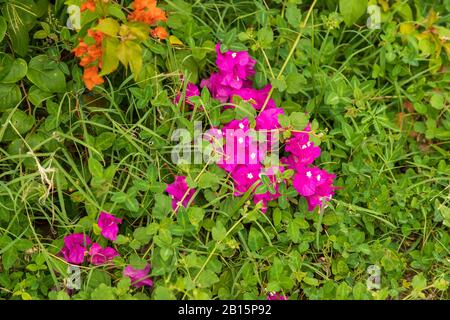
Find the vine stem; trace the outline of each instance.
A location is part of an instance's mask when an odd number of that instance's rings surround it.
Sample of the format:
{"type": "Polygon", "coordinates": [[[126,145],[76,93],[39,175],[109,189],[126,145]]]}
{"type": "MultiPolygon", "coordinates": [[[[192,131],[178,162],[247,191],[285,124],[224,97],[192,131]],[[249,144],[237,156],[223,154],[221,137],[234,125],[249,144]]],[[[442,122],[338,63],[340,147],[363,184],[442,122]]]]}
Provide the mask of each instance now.
{"type": "MultiPolygon", "coordinates": [[[[290,51],[280,70],[276,79],[279,80],[283,73],[287,65],[295,51],[300,39],[301,39],[302,35],[302,30],[301,30],[300,30],[299,34],[298,34],[290,51]]],[[[301,27],[301,29],[304,29],[305,28],[313,9],[314,8],[317,1],[318,0],[314,0],[301,27]]],[[[270,98],[272,94],[274,89],[273,86],[272,86],[260,111],[260,113],[262,113],[267,105],[270,98]]]]}

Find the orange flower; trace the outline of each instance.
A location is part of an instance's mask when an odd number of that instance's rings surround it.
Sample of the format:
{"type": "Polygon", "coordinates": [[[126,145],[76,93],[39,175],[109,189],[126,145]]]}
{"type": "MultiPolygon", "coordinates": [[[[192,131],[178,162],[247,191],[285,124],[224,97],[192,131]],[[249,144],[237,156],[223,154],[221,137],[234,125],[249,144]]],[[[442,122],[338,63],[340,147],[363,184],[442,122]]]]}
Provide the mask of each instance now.
{"type": "Polygon", "coordinates": [[[82,4],[80,8],[81,13],[82,12],[86,10],[93,12],[95,11],[95,5],[96,7],[94,0],[88,0],[88,1],[82,4]]]}
{"type": "Polygon", "coordinates": [[[95,61],[95,59],[88,55],[84,55],[81,59],[79,64],[81,65],[79,66],[85,67],[89,65],[95,61]]]}
{"type": "Polygon", "coordinates": [[[136,10],[143,10],[147,8],[156,7],[157,3],[157,1],[155,0],[136,0],[132,3],[132,7],[136,10]]]}
{"type": "Polygon", "coordinates": [[[167,21],[167,17],[164,10],[160,9],[161,8],[156,7],[156,0],[135,0],[131,6],[136,10],[127,17],[131,21],[137,21],[145,23],[149,25],[153,25],[160,21],[167,21]]]}
{"type": "Polygon", "coordinates": [[[169,34],[165,28],[161,26],[157,26],[156,28],[151,31],[151,33],[152,37],[156,38],[160,38],[158,39],[163,40],[167,38],[169,34]]]}
{"type": "Polygon", "coordinates": [[[84,55],[87,51],[88,45],[81,40],[80,41],[77,47],[73,49],[73,51],[76,57],[80,57],[84,55]]]}
{"type": "Polygon", "coordinates": [[[93,37],[97,44],[101,44],[104,35],[103,34],[101,31],[96,31],[92,29],[89,29],[88,32],[88,36],[93,37]]]}
{"type": "Polygon", "coordinates": [[[91,90],[97,85],[104,83],[104,79],[100,76],[98,74],[98,68],[97,66],[93,66],[91,67],[85,68],[83,76],[83,80],[86,86],[89,90],[91,90]]]}
{"type": "Polygon", "coordinates": [[[102,55],[102,48],[97,45],[90,45],[87,51],[88,55],[95,59],[100,58],[102,55]]]}
{"type": "Polygon", "coordinates": [[[95,44],[89,45],[82,40],[80,40],[79,44],[73,51],[76,57],[80,58],[80,66],[84,67],[84,73],[82,77],[86,87],[91,91],[96,85],[104,83],[104,81],[102,77],[98,75],[99,68],[103,67],[102,66],[102,43],[104,35],[102,32],[89,29],[88,32],[88,36],[94,39],[95,44]]]}

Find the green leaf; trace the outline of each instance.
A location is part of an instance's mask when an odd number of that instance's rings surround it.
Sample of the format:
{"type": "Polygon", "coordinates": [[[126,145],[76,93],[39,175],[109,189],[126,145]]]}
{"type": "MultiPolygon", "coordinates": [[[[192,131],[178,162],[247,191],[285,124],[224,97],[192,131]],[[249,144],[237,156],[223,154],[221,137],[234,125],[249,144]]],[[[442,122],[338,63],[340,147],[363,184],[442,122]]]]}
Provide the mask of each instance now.
{"type": "Polygon", "coordinates": [[[131,285],[131,279],[128,277],[124,277],[118,281],[116,288],[117,288],[117,293],[120,295],[127,293],[131,285]]]}
{"type": "Polygon", "coordinates": [[[39,106],[44,101],[48,99],[53,96],[53,94],[49,92],[44,91],[38,88],[38,87],[34,85],[29,89],[28,94],[28,98],[31,103],[35,106],[39,106]]]}
{"type": "Polygon", "coordinates": [[[287,87],[286,78],[285,80],[284,76],[281,76],[279,80],[278,78],[272,80],[272,85],[281,92],[285,91],[287,87]]]}
{"type": "Polygon", "coordinates": [[[14,61],[11,66],[8,73],[0,81],[2,83],[15,83],[22,79],[27,74],[28,68],[26,61],[20,58],[19,58],[15,60],[14,61]]]}
{"type": "Polygon", "coordinates": [[[4,270],[9,270],[14,264],[17,259],[17,252],[15,248],[13,247],[11,247],[11,248],[2,254],[2,261],[4,270]]]}
{"type": "Polygon", "coordinates": [[[290,125],[290,121],[289,116],[288,116],[285,114],[280,114],[279,116],[278,114],[278,119],[281,126],[284,127],[289,127],[290,125]]]}
{"type": "Polygon", "coordinates": [[[441,110],[444,106],[444,101],[445,103],[444,96],[441,94],[434,93],[430,100],[430,102],[431,106],[436,109],[441,110]]]}
{"type": "Polygon", "coordinates": [[[27,55],[29,46],[29,34],[27,29],[25,25],[19,24],[16,28],[12,28],[9,24],[7,30],[8,30],[8,34],[11,40],[12,45],[15,53],[23,57],[27,55]]]}
{"type": "Polygon", "coordinates": [[[353,25],[361,17],[365,14],[367,7],[367,0],[340,0],[339,2],[339,6],[340,12],[342,15],[344,19],[345,25],[349,26],[353,25]]]}
{"type": "Polygon", "coordinates": [[[222,241],[226,237],[227,231],[226,229],[220,221],[218,221],[214,227],[212,229],[212,236],[214,240],[218,241],[222,241]]]}
{"type": "Polygon", "coordinates": [[[42,90],[47,92],[56,93],[64,93],[66,90],[66,82],[64,74],[60,69],[55,61],[52,61],[48,56],[44,55],[40,55],[31,59],[28,66],[27,78],[34,84],[42,90]]]}
{"type": "Polygon", "coordinates": [[[117,69],[119,65],[119,59],[117,55],[117,51],[119,44],[119,40],[116,38],[106,38],[103,42],[103,53],[102,60],[103,62],[101,71],[99,75],[103,76],[111,73],[117,69]]]}
{"type": "Polygon", "coordinates": [[[326,93],[325,98],[325,103],[328,105],[337,105],[340,101],[339,95],[335,92],[334,91],[330,91],[326,93]]]}
{"type": "Polygon", "coordinates": [[[113,146],[114,142],[115,142],[116,138],[115,134],[111,132],[104,132],[95,138],[95,146],[98,150],[103,151],[108,149],[113,146]]]}
{"type": "Polygon", "coordinates": [[[114,291],[115,290],[111,287],[110,287],[103,283],[102,283],[92,292],[91,297],[92,300],[114,300],[116,299],[114,291]]]}
{"type": "Polygon", "coordinates": [[[90,157],[88,161],[88,165],[89,171],[92,175],[93,176],[97,178],[103,178],[103,167],[102,165],[99,161],[92,157],[90,157]]]}
{"type": "Polygon", "coordinates": [[[424,273],[419,273],[413,277],[411,284],[412,284],[414,290],[417,291],[422,291],[427,285],[427,280],[423,274],[424,273]]]}
{"type": "Polygon", "coordinates": [[[7,27],[7,23],[4,17],[2,16],[0,16],[0,43],[2,42],[5,36],[7,27]]]}
{"type": "Polygon", "coordinates": [[[111,285],[111,278],[107,272],[102,271],[98,269],[93,269],[87,277],[87,286],[88,290],[93,290],[100,286],[102,284],[109,286],[111,285]]]}
{"type": "Polygon", "coordinates": [[[116,3],[111,3],[107,5],[108,10],[108,14],[112,16],[121,20],[122,21],[126,21],[126,16],[123,11],[122,8],[122,6],[116,3]]]}
{"type": "Polygon", "coordinates": [[[154,291],[153,295],[155,300],[176,300],[176,298],[175,296],[170,289],[162,286],[157,286],[154,291]]]}
{"type": "Polygon", "coordinates": [[[294,130],[304,130],[306,127],[308,123],[309,118],[308,117],[305,113],[301,112],[293,112],[289,117],[290,122],[294,130]]]}
{"type": "Polygon", "coordinates": [[[272,29],[268,27],[265,27],[258,30],[257,34],[258,40],[262,47],[269,47],[273,42],[273,33],[272,29]]]}
{"type": "Polygon", "coordinates": [[[204,270],[200,275],[197,280],[197,283],[199,287],[206,288],[210,287],[214,284],[220,281],[219,280],[219,279],[215,273],[210,270],[204,270]]]}
{"type": "Polygon", "coordinates": [[[296,221],[290,221],[287,227],[287,234],[290,240],[294,242],[294,243],[298,243],[299,242],[300,232],[299,226],[294,222],[296,221]]]}
{"type": "MultiPolygon", "coordinates": [[[[16,130],[19,134],[23,135],[29,131],[31,130],[35,123],[35,118],[18,109],[16,109],[10,119],[10,125],[14,126],[15,130],[11,129],[12,130],[7,130],[7,132],[4,137],[6,137],[8,133],[11,135],[15,136],[16,134],[16,130]]],[[[7,119],[5,119],[7,115],[7,114],[5,114],[2,118],[2,123],[7,119]]]]}
{"type": "Polygon", "coordinates": [[[6,110],[14,107],[20,102],[22,98],[22,94],[20,90],[19,86],[18,86],[14,84],[0,84],[0,112],[2,112],[6,110]]]}
{"type": "Polygon", "coordinates": [[[319,285],[319,281],[317,279],[309,277],[305,277],[303,280],[306,284],[314,286],[318,286],[319,285]]]}
{"type": "Polygon", "coordinates": [[[200,177],[198,181],[198,187],[202,188],[203,189],[219,187],[220,179],[216,174],[206,171],[200,177]]]}
{"type": "Polygon", "coordinates": [[[44,30],[38,30],[35,34],[34,32],[33,39],[46,39],[48,37],[48,33],[44,30]]]}
{"type": "Polygon", "coordinates": [[[290,72],[286,78],[287,88],[287,93],[291,94],[295,94],[301,91],[302,87],[307,83],[306,79],[304,76],[297,72],[292,72],[291,74],[290,72]]]}
{"type": "Polygon", "coordinates": [[[172,200],[169,196],[162,194],[155,194],[154,199],[155,197],[155,205],[152,212],[152,216],[158,219],[161,219],[167,216],[172,210],[172,200]]]}
{"type": "Polygon", "coordinates": [[[286,7],[286,18],[288,22],[292,27],[297,28],[300,26],[301,22],[301,12],[295,4],[289,3],[288,3],[286,7]]]}
{"type": "Polygon", "coordinates": [[[148,243],[152,237],[152,235],[147,233],[147,228],[145,227],[138,227],[140,228],[136,228],[133,234],[134,238],[144,245],[148,243]]]}
{"type": "Polygon", "coordinates": [[[189,220],[194,226],[198,226],[201,221],[203,220],[205,213],[204,209],[203,208],[195,207],[189,207],[187,211],[189,219],[189,220]]]}
{"type": "Polygon", "coordinates": [[[3,79],[10,71],[14,59],[10,54],[0,53],[0,79],[3,79]]]}
{"type": "Polygon", "coordinates": [[[258,230],[254,227],[251,227],[248,237],[248,244],[249,248],[253,251],[256,251],[261,248],[265,245],[265,240],[263,234],[258,230]]]}

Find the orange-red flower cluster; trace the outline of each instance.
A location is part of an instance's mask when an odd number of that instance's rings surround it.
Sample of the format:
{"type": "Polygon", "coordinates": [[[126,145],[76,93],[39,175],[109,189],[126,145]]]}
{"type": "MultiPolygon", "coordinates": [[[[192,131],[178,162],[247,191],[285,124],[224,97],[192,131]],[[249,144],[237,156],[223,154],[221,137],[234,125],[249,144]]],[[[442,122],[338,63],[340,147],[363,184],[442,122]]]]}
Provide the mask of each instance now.
{"type": "Polygon", "coordinates": [[[157,0],[135,0],[132,4],[134,11],[127,17],[131,21],[138,21],[143,22],[149,25],[153,25],[160,21],[167,21],[166,13],[162,9],[157,7],[157,0]]]}
{"type": "MultiPolygon", "coordinates": [[[[132,4],[133,12],[128,16],[128,20],[133,21],[142,22],[152,26],[156,24],[161,21],[166,23],[167,19],[165,11],[157,7],[157,0],[135,0],[132,4]]],[[[165,28],[161,26],[157,26],[154,30],[151,31],[151,35],[162,40],[167,38],[168,34],[165,28]]]]}
{"type": "Polygon", "coordinates": [[[89,0],[81,4],[80,11],[82,12],[86,10],[93,12],[95,11],[95,0],[89,0]]]}
{"type": "Polygon", "coordinates": [[[156,28],[151,31],[151,36],[155,38],[158,38],[162,40],[166,39],[168,36],[169,35],[167,31],[164,27],[160,26],[157,26],[156,28]]]}
{"type": "Polygon", "coordinates": [[[89,28],[88,32],[88,36],[92,38],[96,42],[93,44],[88,44],[82,40],[80,40],[79,44],[73,51],[76,57],[80,58],[80,66],[84,67],[83,81],[88,89],[91,90],[97,85],[103,83],[104,81],[102,77],[98,75],[99,68],[101,68],[102,64],[102,47],[103,33],[99,31],[95,31],[89,28]]]}

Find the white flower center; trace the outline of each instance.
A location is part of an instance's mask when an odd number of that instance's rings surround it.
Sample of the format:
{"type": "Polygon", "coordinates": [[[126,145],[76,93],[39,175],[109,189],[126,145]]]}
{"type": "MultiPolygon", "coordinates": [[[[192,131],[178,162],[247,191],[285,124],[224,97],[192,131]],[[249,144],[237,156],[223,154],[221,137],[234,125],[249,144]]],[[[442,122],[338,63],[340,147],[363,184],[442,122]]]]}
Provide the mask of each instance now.
{"type": "Polygon", "coordinates": [[[237,53],[232,53],[232,58],[235,58],[237,55],[237,53]]]}
{"type": "Polygon", "coordinates": [[[311,171],[307,171],[307,173],[306,174],[308,178],[311,178],[312,174],[311,171]]]}
{"type": "Polygon", "coordinates": [[[250,155],[251,159],[255,159],[256,157],[256,153],[252,152],[254,153],[250,153],[252,154],[250,155]]]}
{"type": "Polygon", "coordinates": [[[248,179],[252,179],[253,177],[252,173],[248,173],[247,175],[248,179]]]}
{"type": "Polygon", "coordinates": [[[216,132],[220,135],[222,134],[222,131],[220,129],[216,132]]]}
{"type": "Polygon", "coordinates": [[[239,127],[240,129],[244,129],[244,125],[241,123],[239,123],[239,127]]]}
{"type": "Polygon", "coordinates": [[[307,146],[306,145],[302,145],[301,149],[303,150],[307,148],[307,146]]]}
{"type": "Polygon", "coordinates": [[[311,144],[311,142],[309,140],[307,143],[308,148],[311,144]]]}
{"type": "Polygon", "coordinates": [[[241,144],[245,141],[244,140],[241,136],[238,140],[239,144],[241,144]]]}
{"type": "Polygon", "coordinates": [[[320,173],[318,176],[317,174],[317,181],[320,181],[321,179],[320,173]]]}

